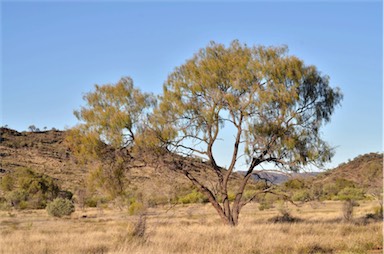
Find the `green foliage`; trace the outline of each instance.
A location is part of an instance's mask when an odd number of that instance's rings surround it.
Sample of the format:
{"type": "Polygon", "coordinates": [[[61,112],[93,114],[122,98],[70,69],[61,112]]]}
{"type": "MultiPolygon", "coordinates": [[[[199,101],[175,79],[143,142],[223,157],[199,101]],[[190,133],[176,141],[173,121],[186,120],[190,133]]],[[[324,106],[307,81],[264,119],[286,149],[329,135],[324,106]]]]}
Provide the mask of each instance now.
{"type": "Polygon", "coordinates": [[[128,77],[123,77],[116,84],[96,85],[94,91],[88,93],[83,97],[87,105],[74,112],[76,117],[83,123],[72,129],[66,139],[66,143],[79,162],[85,163],[89,167],[90,173],[89,184],[94,186],[98,190],[103,191],[113,199],[123,194],[125,186],[125,172],[132,158],[131,155],[137,134],[143,131],[147,113],[156,102],[154,95],[143,93],[138,89],[134,88],[132,79],[128,77]]]}
{"type": "Polygon", "coordinates": [[[274,203],[278,200],[278,197],[276,195],[269,193],[265,193],[267,194],[263,194],[258,200],[259,204],[259,210],[263,210],[272,208],[274,207],[274,203]]]}
{"type": "Polygon", "coordinates": [[[383,206],[381,205],[382,206],[378,206],[374,207],[373,211],[375,212],[373,213],[375,217],[379,218],[383,218],[383,206]]]}
{"type": "MultiPolygon", "coordinates": [[[[65,194],[60,189],[54,179],[44,174],[40,174],[36,173],[30,169],[18,168],[12,173],[5,175],[1,180],[1,188],[4,193],[4,197],[9,204],[17,209],[26,209],[24,208],[38,209],[45,208],[47,203],[61,194],[65,194]]],[[[72,196],[72,192],[66,191],[66,196],[72,196]]]]}
{"type": "MultiPolygon", "coordinates": [[[[111,190],[106,186],[117,186],[117,189],[112,189],[111,196],[122,195],[124,188],[123,173],[124,165],[129,165],[129,155],[137,151],[134,146],[138,137],[138,146],[155,146],[154,151],[174,151],[182,155],[198,154],[207,156],[213,171],[218,177],[218,191],[212,191],[185,169],[184,164],[173,161],[175,168],[182,172],[218,206],[218,200],[223,200],[225,213],[231,223],[237,223],[237,218],[230,219],[229,199],[235,199],[228,191],[229,176],[234,170],[239,156],[239,147],[243,147],[249,167],[248,176],[256,166],[265,163],[272,163],[281,168],[295,171],[300,167],[313,163],[321,165],[329,161],[333,154],[332,148],[320,137],[320,127],[327,122],[342,99],[342,95],[338,88],[330,88],[329,77],[321,74],[314,66],[305,65],[303,61],[294,56],[289,56],[287,47],[270,47],[256,46],[250,47],[235,40],[228,46],[212,42],[205,48],[201,49],[190,59],[170,73],[164,84],[162,99],[147,120],[146,115],[156,104],[154,97],[141,92],[133,87],[132,78],[123,78],[115,85],[95,86],[95,91],[84,96],[87,106],[75,112],[76,117],[83,122],[68,139],[73,152],[83,158],[95,156],[100,163],[95,168],[103,168],[94,175],[100,177],[100,190],[111,190]],[[230,129],[235,130],[235,138],[233,154],[228,171],[222,171],[216,162],[214,155],[215,143],[225,125],[230,125],[230,129]],[[107,149],[113,151],[109,157],[104,156],[107,149]]],[[[240,211],[241,198],[250,177],[245,177],[243,182],[234,193],[238,193],[233,211],[240,211]]],[[[199,193],[192,193],[182,198],[183,202],[192,202],[199,199],[199,193]]],[[[141,151],[141,155],[145,156],[145,152],[141,151]]]]}
{"type": "Polygon", "coordinates": [[[295,179],[297,178],[289,180],[284,183],[284,186],[289,189],[294,189],[296,190],[301,189],[305,187],[305,181],[302,179],[295,179]]]}
{"type": "Polygon", "coordinates": [[[140,128],[144,120],[144,115],[150,107],[155,104],[155,99],[151,94],[143,93],[138,89],[134,87],[132,78],[127,77],[123,77],[114,85],[107,84],[100,86],[95,84],[95,91],[88,93],[83,97],[87,104],[87,107],[83,107],[78,111],[74,111],[75,115],[79,120],[85,122],[80,127],[84,132],[85,135],[89,134],[101,141],[110,145],[115,148],[132,146],[135,138],[135,132],[140,128]]]}
{"type": "Polygon", "coordinates": [[[294,193],[292,196],[292,200],[295,201],[305,202],[311,200],[311,195],[309,191],[310,190],[304,189],[300,190],[299,190],[295,192],[294,193]]]}
{"type": "Polygon", "coordinates": [[[178,198],[178,202],[183,204],[196,203],[204,203],[208,202],[207,198],[200,192],[196,191],[197,190],[192,190],[192,192],[178,198]]]}
{"type": "Polygon", "coordinates": [[[25,202],[28,198],[28,193],[24,190],[14,190],[7,193],[6,192],[5,198],[10,204],[13,207],[20,209],[26,208],[25,206],[25,202]]]}
{"type": "Polygon", "coordinates": [[[14,188],[14,178],[9,174],[6,175],[1,178],[1,183],[0,181],[1,185],[0,186],[1,186],[1,190],[5,192],[10,191],[14,188]]]}
{"type": "Polygon", "coordinates": [[[343,189],[338,193],[337,198],[339,200],[360,200],[364,199],[364,192],[362,189],[350,187],[347,187],[343,189]]]}
{"type": "MultiPolygon", "coordinates": [[[[205,48],[199,50],[197,54],[170,74],[164,86],[164,92],[158,107],[153,118],[153,126],[158,128],[159,135],[168,145],[175,146],[180,149],[180,142],[186,144],[190,141],[195,141],[200,146],[201,142],[208,144],[215,142],[218,134],[225,124],[233,124],[236,130],[239,125],[244,125],[241,131],[245,138],[245,151],[250,161],[255,158],[274,162],[281,166],[290,165],[290,169],[313,162],[323,163],[330,159],[332,152],[328,145],[320,139],[319,130],[322,124],[329,121],[334,109],[340,102],[342,98],[340,91],[329,86],[329,78],[320,74],[314,66],[307,66],[297,57],[287,55],[287,47],[268,47],[258,46],[250,47],[234,40],[229,47],[213,42],[205,48]],[[259,147],[268,147],[270,157],[263,156],[263,150],[259,147]]],[[[187,146],[202,153],[207,152],[195,146],[187,146]]]]}
{"type": "Polygon", "coordinates": [[[245,190],[243,195],[244,199],[248,200],[252,198],[254,198],[255,194],[256,196],[259,191],[257,190],[252,189],[248,189],[246,190],[245,190]]]}
{"type": "Polygon", "coordinates": [[[135,215],[142,214],[146,209],[145,205],[136,198],[135,197],[131,197],[133,198],[130,198],[129,203],[130,203],[128,209],[128,213],[131,215],[135,215]]]}
{"type": "Polygon", "coordinates": [[[94,208],[98,206],[100,204],[106,204],[109,200],[104,197],[96,196],[87,196],[84,201],[84,205],[88,207],[92,207],[94,208]]]}
{"type": "Polygon", "coordinates": [[[73,204],[70,200],[61,198],[57,198],[55,199],[47,205],[46,209],[49,215],[56,217],[60,217],[65,216],[72,214],[75,210],[75,208],[73,204]]]}

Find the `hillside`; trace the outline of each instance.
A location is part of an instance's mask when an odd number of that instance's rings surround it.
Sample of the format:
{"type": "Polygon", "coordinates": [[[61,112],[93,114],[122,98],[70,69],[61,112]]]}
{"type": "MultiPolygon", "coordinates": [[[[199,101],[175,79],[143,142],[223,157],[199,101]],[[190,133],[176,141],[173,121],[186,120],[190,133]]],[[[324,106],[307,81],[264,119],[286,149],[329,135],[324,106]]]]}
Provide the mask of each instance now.
{"type": "MultiPolygon", "coordinates": [[[[19,132],[6,128],[0,128],[0,178],[8,173],[14,172],[20,169],[30,169],[35,172],[45,174],[55,179],[62,188],[70,191],[75,194],[80,190],[86,188],[89,175],[86,165],[76,163],[77,160],[66,146],[64,140],[68,132],[55,130],[34,132],[19,132]]],[[[128,164],[125,177],[130,189],[140,192],[141,196],[159,199],[169,198],[173,196],[177,193],[190,192],[192,188],[190,181],[183,175],[167,169],[167,166],[163,167],[158,167],[155,159],[153,165],[149,165],[137,167],[128,164]]],[[[194,176],[204,182],[214,182],[214,175],[209,171],[205,170],[206,166],[203,162],[197,160],[194,164],[194,176]]],[[[235,179],[241,175],[236,174],[230,179],[235,179]]],[[[133,161],[133,165],[140,164],[133,161]]]]}
{"type": "Polygon", "coordinates": [[[346,163],[342,163],[337,167],[328,171],[318,175],[313,182],[316,182],[324,184],[334,182],[338,179],[344,179],[350,181],[354,183],[356,187],[362,188],[368,192],[379,189],[382,190],[383,188],[383,154],[375,153],[371,153],[367,154],[361,155],[346,163]]]}
{"type": "MultiPolygon", "coordinates": [[[[36,172],[45,174],[55,179],[61,187],[75,193],[80,189],[85,188],[88,175],[88,169],[83,165],[77,164],[75,159],[65,145],[64,140],[67,132],[54,130],[39,132],[19,132],[5,128],[0,128],[0,177],[9,172],[13,172],[21,168],[29,168],[36,172]]],[[[295,177],[305,177],[316,183],[323,185],[337,181],[337,179],[345,179],[354,183],[357,187],[362,188],[367,191],[382,189],[383,183],[383,167],[382,154],[371,153],[371,154],[362,155],[347,163],[342,164],[336,168],[320,174],[315,173],[311,175],[296,174],[295,177]]],[[[177,192],[191,190],[192,186],[190,182],[182,175],[165,168],[160,168],[155,165],[148,165],[144,167],[132,168],[125,175],[131,189],[141,190],[142,195],[161,199],[167,197],[173,196],[177,192]]],[[[203,162],[198,162],[196,167],[196,171],[199,178],[203,179],[207,182],[213,183],[215,176],[209,173],[205,170],[206,166],[203,162]]],[[[261,176],[268,178],[277,185],[288,180],[287,175],[272,173],[261,173],[261,176]]],[[[241,171],[239,174],[235,174],[234,179],[241,177],[241,171]]]]}
{"type": "Polygon", "coordinates": [[[0,166],[2,174],[14,171],[20,168],[29,168],[36,172],[46,174],[56,179],[64,188],[73,190],[75,186],[83,185],[84,182],[85,170],[75,164],[63,143],[65,136],[65,132],[55,130],[40,132],[19,132],[5,128],[0,128],[0,166]]]}

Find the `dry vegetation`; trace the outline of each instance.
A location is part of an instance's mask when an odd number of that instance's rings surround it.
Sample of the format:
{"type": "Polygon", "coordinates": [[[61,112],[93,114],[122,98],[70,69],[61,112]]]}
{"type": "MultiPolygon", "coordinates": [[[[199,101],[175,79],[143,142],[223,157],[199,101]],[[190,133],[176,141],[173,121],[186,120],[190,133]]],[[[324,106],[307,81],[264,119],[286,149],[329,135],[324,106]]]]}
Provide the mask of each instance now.
{"type": "Polygon", "coordinates": [[[235,227],[230,227],[222,225],[216,213],[210,205],[198,205],[178,206],[168,210],[167,207],[149,209],[146,221],[144,236],[138,237],[133,235],[139,219],[137,216],[129,216],[127,211],[108,209],[88,209],[84,211],[76,211],[71,217],[56,219],[48,216],[45,210],[28,210],[17,212],[2,211],[0,217],[0,253],[160,253],[304,253],[382,253],[382,247],[383,243],[381,222],[367,221],[363,219],[366,214],[372,212],[377,203],[365,201],[355,209],[355,220],[351,223],[346,223],[341,220],[341,202],[331,202],[319,203],[314,207],[307,204],[301,207],[290,206],[289,211],[293,217],[300,218],[301,222],[291,223],[272,223],[268,220],[279,214],[278,209],[259,211],[256,203],[245,207],[239,226],[235,227]]]}
{"type": "MultiPolygon", "coordinates": [[[[279,215],[279,206],[275,204],[276,208],[260,211],[256,202],[243,208],[239,224],[236,228],[223,225],[216,212],[210,204],[179,205],[171,209],[167,206],[149,209],[144,223],[139,227],[139,216],[130,216],[128,209],[95,208],[79,209],[69,217],[58,219],[49,216],[45,210],[0,210],[0,253],[154,253],[274,253],[382,253],[383,240],[382,221],[364,219],[366,215],[375,213],[379,205],[377,201],[359,201],[360,206],[354,208],[354,219],[348,223],[343,221],[342,202],[336,201],[304,205],[300,207],[290,206],[289,211],[293,218],[299,219],[292,223],[273,223],[273,218],[279,215]]],[[[28,167],[39,173],[44,173],[56,179],[63,186],[77,195],[77,188],[84,187],[85,170],[74,162],[62,143],[65,133],[54,131],[31,133],[19,133],[6,129],[1,129],[0,149],[0,178],[8,173],[28,167]]],[[[371,190],[379,190],[382,194],[382,154],[372,154],[357,158],[349,163],[325,174],[317,178],[320,186],[335,182],[337,178],[348,179],[354,182],[368,193],[377,194],[371,190]]],[[[130,185],[144,190],[141,196],[147,200],[154,199],[166,203],[179,192],[183,191],[180,187],[188,187],[189,182],[177,174],[170,171],[161,172],[149,167],[130,170],[127,176],[131,181],[130,185]]]]}

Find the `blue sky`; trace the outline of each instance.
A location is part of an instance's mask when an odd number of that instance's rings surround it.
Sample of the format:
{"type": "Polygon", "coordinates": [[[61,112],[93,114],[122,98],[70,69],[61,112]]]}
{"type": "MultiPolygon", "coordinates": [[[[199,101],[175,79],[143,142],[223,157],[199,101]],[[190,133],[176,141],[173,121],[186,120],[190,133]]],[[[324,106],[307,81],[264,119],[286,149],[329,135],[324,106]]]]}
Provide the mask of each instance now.
{"type": "MultiPolygon", "coordinates": [[[[291,54],[298,56],[308,64],[316,65],[321,72],[330,76],[332,86],[339,86],[344,94],[343,106],[337,109],[330,123],[323,130],[323,138],[338,149],[330,168],[362,153],[382,151],[382,68],[382,3],[378,1],[337,1],[305,2],[301,1],[243,2],[191,2],[187,3],[165,2],[70,2],[20,2],[2,1],[1,6],[1,124],[21,131],[33,124],[41,129],[45,127],[62,129],[74,126],[77,122],[72,111],[83,105],[82,96],[93,89],[94,84],[114,83],[124,76],[132,76],[136,86],[147,92],[161,93],[163,83],[170,72],[191,57],[198,49],[206,46],[211,40],[227,44],[235,38],[249,45],[288,45],[291,54]]],[[[226,151],[222,151],[222,158],[226,158],[226,151]]]]}

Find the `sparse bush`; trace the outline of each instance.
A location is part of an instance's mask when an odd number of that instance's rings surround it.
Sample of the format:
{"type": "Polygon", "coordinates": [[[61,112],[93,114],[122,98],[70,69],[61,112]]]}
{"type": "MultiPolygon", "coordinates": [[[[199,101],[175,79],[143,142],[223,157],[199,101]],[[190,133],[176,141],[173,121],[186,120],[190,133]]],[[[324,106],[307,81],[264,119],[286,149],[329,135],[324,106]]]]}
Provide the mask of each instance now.
{"type": "Polygon", "coordinates": [[[178,198],[179,203],[185,204],[194,203],[204,203],[208,202],[207,198],[201,193],[195,190],[192,190],[192,192],[183,196],[178,198]]]}
{"type": "Polygon", "coordinates": [[[85,200],[85,205],[88,207],[93,207],[93,208],[97,207],[97,206],[99,199],[97,197],[93,197],[94,196],[90,197],[87,197],[85,200]]]}
{"type": "Polygon", "coordinates": [[[60,217],[72,214],[75,210],[73,203],[70,200],[61,198],[57,198],[52,201],[53,202],[48,203],[47,207],[46,208],[47,212],[52,216],[56,217],[60,217]]]}
{"type": "Polygon", "coordinates": [[[284,214],[280,215],[278,215],[269,219],[268,221],[274,223],[291,223],[300,222],[301,220],[301,219],[293,217],[289,212],[285,212],[284,214]]]}
{"type": "Polygon", "coordinates": [[[269,219],[270,222],[277,223],[292,223],[301,221],[301,219],[293,217],[290,213],[288,208],[286,204],[284,203],[280,203],[278,208],[276,209],[279,211],[280,215],[278,215],[269,219]]]}
{"type": "Polygon", "coordinates": [[[146,209],[145,205],[137,199],[133,197],[129,200],[128,214],[129,213],[131,215],[135,215],[142,214],[146,209]]]}
{"type": "Polygon", "coordinates": [[[297,190],[305,188],[305,183],[303,179],[295,179],[297,178],[289,180],[284,183],[284,186],[289,189],[295,189],[297,190]]]}
{"type": "Polygon", "coordinates": [[[295,201],[305,202],[310,200],[311,199],[310,194],[308,191],[308,190],[303,189],[305,190],[301,190],[294,192],[294,193],[292,197],[292,200],[295,201]]]}
{"type": "Polygon", "coordinates": [[[360,200],[364,199],[364,192],[362,189],[351,187],[346,187],[339,192],[336,198],[336,199],[341,200],[349,200],[347,199],[356,200],[360,200]]]}
{"type": "Polygon", "coordinates": [[[267,209],[273,208],[274,206],[274,201],[275,203],[278,199],[279,198],[275,195],[270,193],[267,193],[258,199],[258,200],[260,204],[259,206],[259,210],[261,211],[267,209]]]}
{"type": "Polygon", "coordinates": [[[234,192],[230,192],[229,190],[228,195],[228,200],[231,202],[235,200],[236,196],[236,195],[234,192]]]}
{"type": "Polygon", "coordinates": [[[353,217],[353,211],[354,203],[353,201],[349,199],[344,202],[342,209],[343,214],[343,218],[347,221],[351,221],[353,217]]]}
{"type": "Polygon", "coordinates": [[[244,195],[243,195],[246,200],[251,199],[249,198],[254,198],[254,196],[259,192],[256,190],[245,190],[244,193],[244,195]]]}

